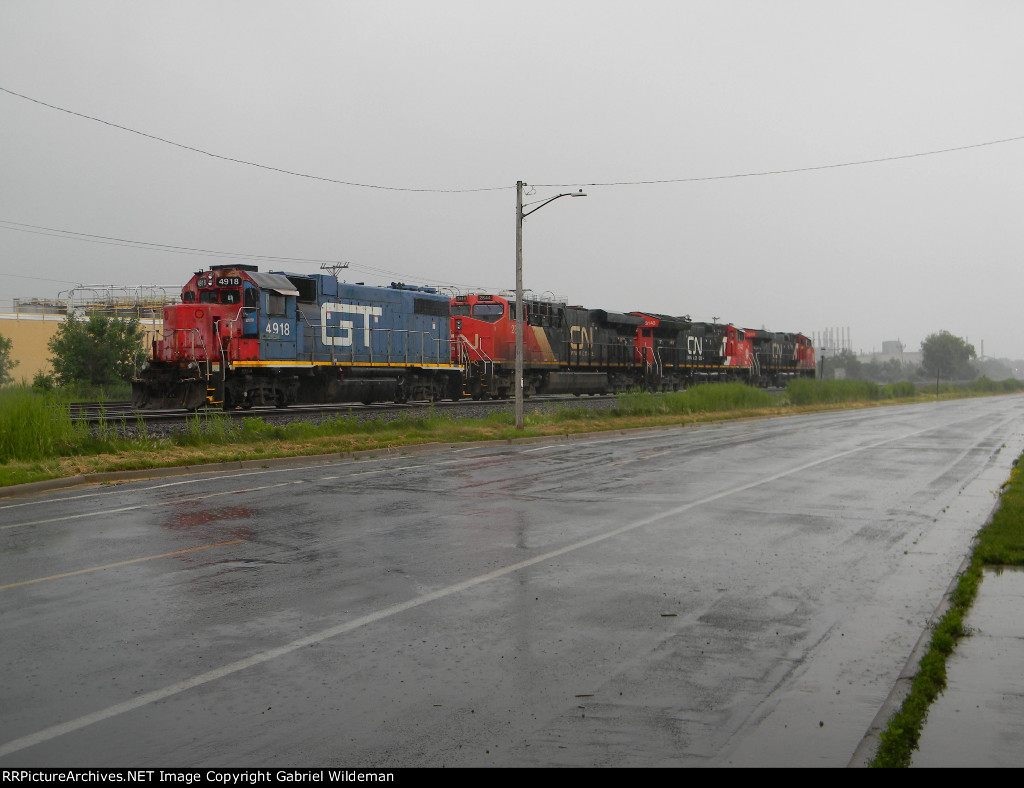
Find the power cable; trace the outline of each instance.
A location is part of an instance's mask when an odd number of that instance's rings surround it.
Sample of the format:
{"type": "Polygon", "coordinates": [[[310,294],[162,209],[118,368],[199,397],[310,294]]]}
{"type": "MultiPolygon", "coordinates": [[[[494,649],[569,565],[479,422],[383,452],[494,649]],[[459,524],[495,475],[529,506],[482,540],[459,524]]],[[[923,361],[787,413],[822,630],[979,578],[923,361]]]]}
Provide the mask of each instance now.
{"type": "Polygon", "coordinates": [[[929,156],[966,150],[1024,140],[1024,135],[1014,137],[943,149],[871,159],[787,169],[712,176],[667,179],[610,182],[547,184],[531,184],[538,187],[549,188],[599,187],[683,183],[757,177],[798,173],[864,165],[929,156]]]}
{"type": "Polygon", "coordinates": [[[270,262],[314,263],[344,263],[348,261],[263,255],[202,249],[91,234],[23,223],[0,219],[0,229],[4,229],[73,240],[132,248],[139,248],[183,254],[241,259],[260,260],[270,262]]]}
{"type": "MultiPolygon", "coordinates": [[[[265,255],[188,247],[85,233],[0,219],[0,230],[8,230],[84,242],[185,255],[256,261],[283,264],[330,264],[345,265],[350,269],[368,274],[465,289],[472,289],[478,286],[433,279],[423,279],[421,275],[414,275],[345,260],[265,255]]],[[[64,280],[43,280],[59,282],[64,280]]],[[[42,277],[23,277],[35,279],[42,277]]]]}
{"type": "MultiPolygon", "coordinates": [[[[354,187],[392,191],[420,193],[469,193],[503,191],[512,190],[515,186],[503,186],[449,189],[439,188],[422,188],[389,186],[349,181],[302,173],[214,153],[201,149],[48,103],[0,86],[0,91],[39,105],[170,145],[214,158],[293,176],[354,187]]],[[[711,181],[779,175],[867,165],[956,152],[1020,141],[1024,139],[1022,135],[1007,138],[935,150],[868,159],[804,167],[709,176],[605,182],[530,184],[544,188],[633,186],[711,181]]]]}
{"type": "Polygon", "coordinates": [[[348,181],[303,173],[218,154],[134,129],[125,126],[48,103],[16,92],[0,86],[1,91],[48,108],[102,124],[179,148],[222,160],[303,178],[349,186],[372,189],[405,192],[446,193],[465,193],[510,190],[515,186],[454,189],[397,187],[348,181]]]}

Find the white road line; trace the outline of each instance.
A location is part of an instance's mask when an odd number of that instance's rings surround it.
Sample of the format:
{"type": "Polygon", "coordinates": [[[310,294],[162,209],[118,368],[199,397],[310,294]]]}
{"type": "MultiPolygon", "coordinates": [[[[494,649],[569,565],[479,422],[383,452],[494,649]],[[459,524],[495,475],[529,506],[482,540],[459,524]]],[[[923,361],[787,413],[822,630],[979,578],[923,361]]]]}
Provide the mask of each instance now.
{"type": "Polygon", "coordinates": [[[11,741],[0,746],[0,758],[214,681],[381,620],[455,594],[535,565],[630,532],[695,508],[745,491],[841,458],[920,435],[938,428],[930,427],[843,451],[673,508],[531,558],[405,601],[233,662],[120,703],[11,741]]]}

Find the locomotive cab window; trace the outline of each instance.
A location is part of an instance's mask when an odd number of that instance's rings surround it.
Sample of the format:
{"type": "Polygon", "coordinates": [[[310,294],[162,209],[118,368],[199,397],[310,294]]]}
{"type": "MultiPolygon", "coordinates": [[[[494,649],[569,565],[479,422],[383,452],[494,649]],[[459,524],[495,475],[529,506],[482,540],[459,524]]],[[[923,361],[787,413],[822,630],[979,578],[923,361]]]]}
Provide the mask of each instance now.
{"type": "Polygon", "coordinates": [[[238,291],[232,290],[222,290],[220,296],[220,303],[225,304],[238,304],[240,301],[240,295],[238,291]]]}
{"type": "Polygon", "coordinates": [[[206,290],[199,293],[199,303],[216,304],[218,301],[218,293],[214,290],[206,290]]]}
{"type": "Polygon", "coordinates": [[[504,312],[502,304],[498,303],[478,303],[473,305],[472,310],[472,317],[492,323],[498,321],[502,316],[504,312]]]}
{"type": "Polygon", "coordinates": [[[286,297],[274,292],[267,292],[268,313],[272,315],[279,315],[284,316],[286,313],[286,297]]]}

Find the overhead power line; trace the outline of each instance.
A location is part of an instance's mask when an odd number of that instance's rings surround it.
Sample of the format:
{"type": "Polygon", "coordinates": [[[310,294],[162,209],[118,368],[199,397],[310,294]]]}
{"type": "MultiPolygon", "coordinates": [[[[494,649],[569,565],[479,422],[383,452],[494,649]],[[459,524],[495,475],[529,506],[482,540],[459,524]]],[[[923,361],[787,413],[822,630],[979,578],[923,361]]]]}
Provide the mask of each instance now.
{"type": "Polygon", "coordinates": [[[44,277],[26,275],[12,274],[4,272],[0,272],[0,276],[23,279],[51,282],[61,284],[77,284],[79,283],[69,280],[63,280],[44,277]]]}
{"type": "MultiPolygon", "coordinates": [[[[392,186],[344,180],[294,171],[215,153],[45,102],[0,86],[2,92],[51,109],[105,125],[159,142],[221,160],[303,178],[353,187],[391,191],[421,193],[470,193],[504,191],[511,191],[515,186],[502,186],[459,188],[425,188],[392,186]]],[[[621,181],[530,184],[544,188],[632,186],[697,182],[782,175],[875,164],[963,151],[1024,140],[1024,135],[940,149],[882,157],[794,168],[705,176],[621,181]]]]}
{"type": "MultiPolygon", "coordinates": [[[[92,243],[185,255],[232,259],[281,264],[293,264],[338,265],[370,275],[389,277],[458,288],[472,289],[477,286],[432,279],[423,279],[421,275],[410,274],[344,260],[319,258],[310,258],[267,255],[188,247],[85,233],[0,219],[0,229],[92,243]]],[[[37,279],[41,277],[23,277],[37,279]]]]}
{"type": "Polygon", "coordinates": [[[101,244],[193,255],[278,262],[301,263],[347,263],[338,260],[288,257],[213,250],[142,241],[85,233],[23,223],[0,219],[0,229],[4,229],[35,234],[101,244]]]}
{"type": "Polygon", "coordinates": [[[222,160],[303,178],[349,186],[372,189],[404,192],[463,193],[509,190],[516,188],[511,186],[453,189],[400,187],[355,182],[298,172],[219,154],[181,143],[92,116],[48,103],[10,90],[0,86],[1,91],[48,108],[95,122],[179,148],[222,160]]]}
{"type": "Polygon", "coordinates": [[[1014,137],[936,150],[846,162],[787,169],[709,176],[666,179],[608,182],[549,184],[529,184],[534,187],[550,188],[600,187],[684,183],[733,179],[799,173],[888,162],[955,152],[1024,140],[1024,135],[1014,137]]]}

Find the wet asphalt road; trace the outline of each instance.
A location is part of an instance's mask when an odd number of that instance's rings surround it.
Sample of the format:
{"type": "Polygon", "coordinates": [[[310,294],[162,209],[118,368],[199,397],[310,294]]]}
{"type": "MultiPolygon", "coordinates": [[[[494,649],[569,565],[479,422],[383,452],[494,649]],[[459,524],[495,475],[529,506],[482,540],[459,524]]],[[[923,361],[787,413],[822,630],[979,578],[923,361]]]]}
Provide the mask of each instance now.
{"type": "Polygon", "coordinates": [[[0,503],[0,766],[595,766],[847,765],[888,695],[1024,445],[1024,396],[852,411],[552,442],[463,447],[356,461],[202,475],[47,493],[0,503]]]}

